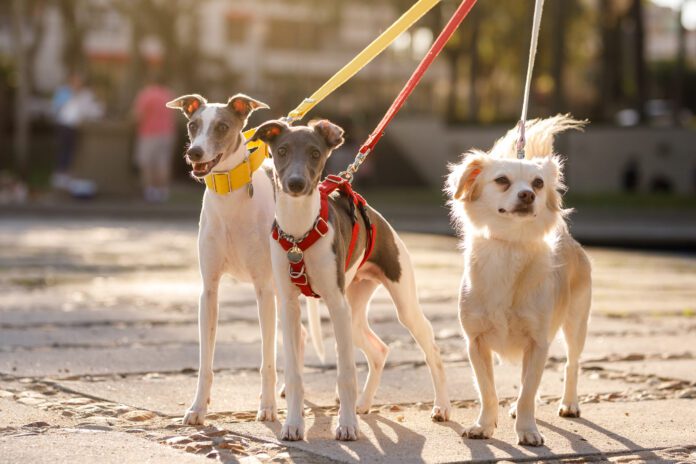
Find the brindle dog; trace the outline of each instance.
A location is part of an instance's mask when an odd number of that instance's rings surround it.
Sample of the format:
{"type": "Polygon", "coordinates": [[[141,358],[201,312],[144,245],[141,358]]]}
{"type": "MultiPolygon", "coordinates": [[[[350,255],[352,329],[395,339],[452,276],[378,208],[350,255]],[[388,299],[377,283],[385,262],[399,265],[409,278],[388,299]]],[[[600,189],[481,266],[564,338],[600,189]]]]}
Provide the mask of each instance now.
{"type": "MultiPolygon", "coordinates": [[[[367,413],[371,406],[386,360],[388,347],[369,327],[367,313],[369,301],[380,284],[389,291],[396,307],[399,320],[410,332],[424,353],[431,373],[435,394],[432,418],[438,421],[448,420],[451,408],[439,349],[435,342],[432,328],[419,305],[412,263],[405,245],[383,217],[371,207],[366,208],[369,220],[376,225],[377,233],[373,252],[363,266],[359,267],[365,252],[365,224],[359,214],[360,234],[348,270],[344,268],[351,237],[352,215],[350,200],[336,192],[329,199],[329,232],[304,252],[306,271],[314,291],[321,296],[329,310],[335,331],[338,360],[338,392],[340,403],[339,422],[336,432],[337,440],[355,440],[358,436],[357,413],[367,413]],[[369,373],[359,400],[353,348],[353,344],[362,350],[368,360],[369,373]]],[[[276,221],[283,232],[299,239],[312,228],[319,212],[320,198],[318,187],[326,162],[332,151],[343,143],[343,130],[326,119],[303,126],[291,127],[281,121],[270,121],[259,127],[253,139],[260,139],[269,144],[275,165],[276,221]]],[[[275,240],[271,239],[271,256],[279,299],[285,346],[285,375],[288,412],[280,437],[286,440],[300,440],[304,436],[302,369],[300,345],[300,326],[299,289],[290,281],[287,254],[275,240]]]]}

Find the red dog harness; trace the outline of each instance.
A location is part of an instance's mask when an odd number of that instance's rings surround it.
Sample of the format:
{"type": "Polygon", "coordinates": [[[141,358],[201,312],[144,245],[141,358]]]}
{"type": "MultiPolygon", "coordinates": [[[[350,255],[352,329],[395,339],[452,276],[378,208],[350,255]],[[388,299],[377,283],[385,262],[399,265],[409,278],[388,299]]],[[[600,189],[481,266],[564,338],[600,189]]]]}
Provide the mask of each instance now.
{"type": "Polygon", "coordinates": [[[345,264],[345,271],[349,267],[359,234],[359,223],[355,213],[357,208],[366,224],[366,247],[364,256],[359,266],[363,265],[369,257],[374,247],[376,232],[376,226],[370,222],[366,209],[366,202],[363,197],[354,191],[347,180],[338,176],[330,175],[319,185],[320,199],[320,212],[312,228],[304,237],[298,240],[284,233],[275,221],[272,231],[272,236],[287,253],[290,264],[289,269],[290,279],[300,290],[304,296],[319,298],[320,296],[313,291],[306,272],[304,257],[304,251],[328,233],[329,228],[328,221],[328,198],[331,193],[337,190],[349,198],[351,207],[352,233],[345,264]]]}

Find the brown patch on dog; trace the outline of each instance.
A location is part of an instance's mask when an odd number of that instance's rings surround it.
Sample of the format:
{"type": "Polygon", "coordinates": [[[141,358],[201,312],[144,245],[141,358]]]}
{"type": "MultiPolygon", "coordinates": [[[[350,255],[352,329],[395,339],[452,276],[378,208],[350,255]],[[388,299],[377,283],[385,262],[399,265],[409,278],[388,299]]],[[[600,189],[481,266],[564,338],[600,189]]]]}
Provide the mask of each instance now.
{"type": "MultiPolygon", "coordinates": [[[[376,211],[368,205],[367,214],[371,222],[376,228],[376,239],[372,253],[367,261],[377,266],[388,279],[397,283],[401,277],[401,265],[399,261],[399,251],[395,241],[393,231],[385,219],[376,211]]],[[[345,262],[352,236],[352,222],[350,216],[350,200],[344,195],[332,194],[329,203],[330,209],[329,220],[334,227],[335,233],[333,250],[337,258],[338,274],[338,284],[342,291],[345,291],[345,262]]],[[[354,266],[362,257],[365,251],[367,238],[366,225],[361,214],[356,209],[355,214],[360,227],[356,245],[350,260],[349,267],[354,266]]]]}

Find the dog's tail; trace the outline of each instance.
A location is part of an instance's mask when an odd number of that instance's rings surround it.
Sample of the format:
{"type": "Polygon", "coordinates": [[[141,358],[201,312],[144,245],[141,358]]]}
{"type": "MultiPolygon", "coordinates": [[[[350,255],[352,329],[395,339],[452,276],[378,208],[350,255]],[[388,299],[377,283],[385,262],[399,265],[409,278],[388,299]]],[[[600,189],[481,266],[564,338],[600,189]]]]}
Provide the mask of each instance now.
{"type": "Polygon", "coordinates": [[[322,336],[320,312],[319,311],[319,300],[315,298],[307,298],[306,302],[309,332],[314,349],[321,363],[324,364],[325,360],[325,350],[322,336]]]}
{"type": "MultiPolygon", "coordinates": [[[[536,119],[527,121],[525,127],[525,135],[526,141],[525,150],[527,159],[538,157],[546,157],[554,155],[554,141],[556,135],[567,130],[582,130],[588,124],[589,120],[575,120],[570,114],[558,115],[552,117],[543,119],[536,119]]],[[[516,145],[518,137],[518,128],[509,130],[506,135],[496,141],[491,151],[491,156],[499,158],[508,158],[516,156],[516,145]]]]}

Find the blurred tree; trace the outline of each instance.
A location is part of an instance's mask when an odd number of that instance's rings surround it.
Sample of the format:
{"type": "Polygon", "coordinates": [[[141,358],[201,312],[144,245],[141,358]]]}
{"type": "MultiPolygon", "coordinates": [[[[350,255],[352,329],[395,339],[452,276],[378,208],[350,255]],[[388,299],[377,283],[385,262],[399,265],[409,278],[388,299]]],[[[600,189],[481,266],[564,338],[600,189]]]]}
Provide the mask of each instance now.
{"type": "Polygon", "coordinates": [[[89,28],[89,15],[87,14],[87,0],[54,0],[54,3],[57,7],[63,23],[63,30],[65,34],[65,41],[63,45],[63,62],[67,69],[68,73],[77,72],[84,72],[86,63],[84,49],[84,42],[86,34],[89,28]]]}
{"type": "Polygon", "coordinates": [[[686,29],[683,23],[683,11],[686,0],[682,0],[676,14],[676,20],[677,40],[678,46],[676,64],[674,72],[674,89],[675,95],[673,101],[673,112],[672,116],[673,120],[673,124],[677,126],[681,124],[681,112],[684,105],[684,79],[686,64],[686,29]]]}
{"type": "Polygon", "coordinates": [[[644,122],[645,118],[645,110],[647,98],[647,80],[648,76],[645,59],[645,34],[643,6],[643,0],[632,0],[632,4],[629,13],[632,24],[633,36],[633,58],[635,81],[635,87],[633,99],[634,105],[639,117],[639,122],[644,122]]]}
{"type": "Polygon", "coordinates": [[[12,38],[15,45],[16,91],[15,95],[14,134],[13,134],[15,166],[21,177],[26,177],[26,163],[28,155],[29,143],[28,133],[29,129],[29,87],[27,77],[27,62],[25,34],[25,23],[26,3],[22,0],[12,0],[12,38]]]}

